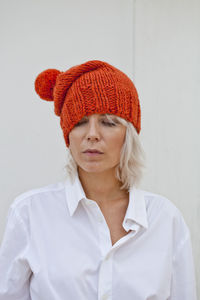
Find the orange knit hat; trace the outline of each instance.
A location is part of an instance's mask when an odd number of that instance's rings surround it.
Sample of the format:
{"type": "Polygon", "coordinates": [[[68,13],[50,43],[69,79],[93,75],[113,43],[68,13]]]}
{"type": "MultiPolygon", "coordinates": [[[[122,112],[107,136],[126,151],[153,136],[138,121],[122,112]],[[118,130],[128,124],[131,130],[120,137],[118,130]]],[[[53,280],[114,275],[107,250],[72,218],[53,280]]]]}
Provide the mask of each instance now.
{"type": "Polygon", "coordinates": [[[57,116],[60,116],[60,124],[63,131],[65,141],[67,148],[69,145],[69,138],[68,136],[74,125],[80,121],[84,115],[88,116],[95,113],[106,114],[106,113],[116,115],[125,119],[133,124],[139,134],[141,127],[141,113],[139,100],[137,91],[133,83],[126,74],[106,62],[96,60],[92,60],[79,65],[74,66],[64,72],[59,71],[55,69],[48,69],[42,72],[36,77],[35,84],[35,90],[42,100],[54,101],[54,111],[57,116]]]}

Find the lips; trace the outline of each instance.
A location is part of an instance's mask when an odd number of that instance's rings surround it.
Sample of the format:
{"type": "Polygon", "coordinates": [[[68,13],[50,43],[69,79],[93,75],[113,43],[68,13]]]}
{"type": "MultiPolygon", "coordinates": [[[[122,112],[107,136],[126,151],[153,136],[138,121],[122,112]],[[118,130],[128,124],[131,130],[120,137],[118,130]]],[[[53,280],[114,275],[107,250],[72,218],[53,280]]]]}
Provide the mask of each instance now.
{"type": "Polygon", "coordinates": [[[97,153],[101,154],[104,153],[96,149],[86,149],[88,150],[84,151],[84,153],[97,153]]]}

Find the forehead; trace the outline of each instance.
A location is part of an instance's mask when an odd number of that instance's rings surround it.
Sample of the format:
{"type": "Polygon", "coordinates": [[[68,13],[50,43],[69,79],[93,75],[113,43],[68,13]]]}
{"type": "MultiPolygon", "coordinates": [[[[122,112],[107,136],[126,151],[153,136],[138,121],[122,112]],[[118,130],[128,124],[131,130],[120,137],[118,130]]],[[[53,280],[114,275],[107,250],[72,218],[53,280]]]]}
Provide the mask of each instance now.
{"type": "Polygon", "coordinates": [[[104,116],[108,115],[111,116],[115,116],[111,114],[92,114],[88,116],[86,115],[82,117],[84,118],[88,118],[89,117],[90,118],[92,116],[96,116],[96,117],[100,116],[104,116]]]}

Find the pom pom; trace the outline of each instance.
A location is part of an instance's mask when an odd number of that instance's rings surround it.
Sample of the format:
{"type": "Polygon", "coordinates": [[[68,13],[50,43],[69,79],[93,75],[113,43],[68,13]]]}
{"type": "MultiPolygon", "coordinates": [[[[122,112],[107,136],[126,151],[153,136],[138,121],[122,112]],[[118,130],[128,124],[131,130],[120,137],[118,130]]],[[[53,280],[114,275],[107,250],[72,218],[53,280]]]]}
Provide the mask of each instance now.
{"type": "Polygon", "coordinates": [[[38,95],[39,95],[41,99],[49,101],[53,101],[53,89],[56,83],[56,79],[59,74],[62,73],[58,70],[54,69],[47,69],[39,74],[36,78],[35,83],[35,90],[38,95]]]}

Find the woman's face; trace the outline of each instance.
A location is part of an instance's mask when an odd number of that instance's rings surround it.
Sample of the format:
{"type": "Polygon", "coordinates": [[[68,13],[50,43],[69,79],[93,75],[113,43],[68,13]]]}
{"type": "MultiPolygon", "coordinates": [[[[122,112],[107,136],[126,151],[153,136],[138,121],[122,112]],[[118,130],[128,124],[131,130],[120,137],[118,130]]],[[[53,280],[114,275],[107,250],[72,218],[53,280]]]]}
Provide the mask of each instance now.
{"type": "Polygon", "coordinates": [[[112,118],[112,122],[108,121],[108,119],[102,114],[94,114],[89,116],[84,116],[75,126],[71,131],[69,135],[69,148],[73,157],[76,162],[78,166],[87,172],[101,172],[115,167],[119,163],[120,159],[120,151],[124,142],[125,138],[126,131],[126,127],[117,121],[115,115],[109,114],[112,118]],[[88,149],[96,149],[104,153],[101,154],[93,155],[83,152],[88,149]]]}

